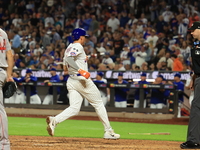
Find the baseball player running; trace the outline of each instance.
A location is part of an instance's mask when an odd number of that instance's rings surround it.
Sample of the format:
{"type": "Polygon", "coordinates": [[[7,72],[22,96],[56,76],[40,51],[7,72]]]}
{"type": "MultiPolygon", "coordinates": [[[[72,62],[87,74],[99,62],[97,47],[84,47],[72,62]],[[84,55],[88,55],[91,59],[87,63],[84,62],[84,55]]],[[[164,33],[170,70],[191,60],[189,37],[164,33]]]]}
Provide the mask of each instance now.
{"type": "Polygon", "coordinates": [[[1,117],[0,126],[0,149],[3,150],[10,150],[10,144],[8,136],[8,125],[7,116],[4,108],[3,99],[2,87],[5,81],[14,81],[12,77],[12,71],[14,63],[13,55],[10,44],[8,40],[7,34],[1,28],[0,31],[0,60],[1,58],[0,65],[0,119],[1,117]]]}
{"type": "Polygon", "coordinates": [[[87,99],[91,105],[95,108],[95,110],[101,121],[104,127],[105,132],[104,135],[104,139],[119,139],[120,135],[115,133],[110,124],[108,118],[107,113],[102,100],[101,97],[100,93],[96,86],[93,82],[90,77],[90,73],[88,72],[87,57],[84,51],[83,46],[85,44],[85,40],[86,32],[83,28],[77,28],[72,31],[72,37],[74,41],[74,42],[69,45],[66,50],[63,58],[64,70],[68,70],[68,72],[70,76],[68,79],[67,84],[67,88],[69,92],[69,96],[70,106],[63,111],[59,114],[54,117],[50,116],[47,117],[46,121],[48,125],[47,128],[48,133],[52,136],[54,135],[54,131],[57,124],[62,122],[67,119],[78,114],[83,101],[83,97],[87,99]]]}

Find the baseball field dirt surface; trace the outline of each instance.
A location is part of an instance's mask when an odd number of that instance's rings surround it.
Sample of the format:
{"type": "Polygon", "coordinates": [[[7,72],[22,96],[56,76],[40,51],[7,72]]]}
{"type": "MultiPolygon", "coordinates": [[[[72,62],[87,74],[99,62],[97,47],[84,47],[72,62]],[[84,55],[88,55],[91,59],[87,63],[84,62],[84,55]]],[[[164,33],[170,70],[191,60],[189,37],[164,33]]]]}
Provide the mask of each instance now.
{"type": "MultiPolygon", "coordinates": [[[[55,137],[33,136],[10,136],[11,146],[11,150],[130,150],[128,149],[135,150],[143,150],[141,149],[148,150],[180,150],[180,149],[179,145],[183,142],[169,141],[164,141],[136,140],[132,139],[106,140],[98,138],[77,138],[55,137]]],[[[188,118],[181,118],[166,120],[152,120],[136,119],[111,117],[109,121],[133,122],[146,123],[170,124],[188,125],[188,118]]],[[[90,117],[76,116],[78,117],[74,117],[71,119],[82,120],[98,120],[98,118],[96,117],[90,117]]],[[[44,116],[29,116],[32,117],[39,117],[44,118],[44,116]]]]}

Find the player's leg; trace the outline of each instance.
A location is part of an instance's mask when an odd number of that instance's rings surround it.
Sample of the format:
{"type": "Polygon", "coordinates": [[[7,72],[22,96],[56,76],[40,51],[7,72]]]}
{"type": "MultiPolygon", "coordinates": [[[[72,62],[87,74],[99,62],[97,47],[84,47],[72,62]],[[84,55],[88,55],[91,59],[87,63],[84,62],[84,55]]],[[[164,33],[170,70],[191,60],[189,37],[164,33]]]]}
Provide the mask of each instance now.
{"type": "MultiPolygon", "coordinates": [[[[157,104],[156,105],[157,110],[158,109],[162,109],[163,107],[163,103],[159,103],[157,104]]],[[[157,114],[161,114],[163,113],[159,113],[157,114]]]]}
{"type": "Polygon", "coordinates": [[[178,104],[178,111],[177,118],[180,118],[181,116],[181,107],[182,103],[180,101],[178,104]]]}
{"type": "Polygon", "coordinates": [[[0,149],[5,150],[10,150],[10,142],[8,136],[8,124],[7,115],[4,108],[3,99],[2,86],[5,80],[6,76],[6,72],[3,70],[1,70],[0,73],[0,149]]]}
{"type": "Polygon", "coordinates": [[[84,99],[84,106],[89,106],[89,102],[88,101],[85,97],[84,99]]]}
{"type": "Polygon", "coordinates": [[[104,106],[106,106],[107,102],[107,98],[108,97],[104,96],[102,98],[104,106]]]}
{"type": "Polygon", "coordinates": [[[36,95],[32,95],[30,98],[30,104],[41,104],[41,100],[39,96],[37,95],[39,94],[34,94],[36,95]]]}
{"type": "Polygon", "coordinates": [[[21,102],[22,104],[26,104],[25,96],[26,95],[22,92],[19,96],[21,100],[21,102]]]}
{"type": "MultiPolygon", "coordinates": [[[[156,109],[156,107],[157,109],[156,104],[151,103],[150,106],[151,109],[156,109]]],[[[151,114],[155,114],[153,111],[151,114]]]]}
{"type": "Polygon", "coordinates": [[[146,108],[146,99],[144,99],[143,108],[146,108]]]}
{"type": "Polygon", "coordinates": [[[120,102],[116,102],[115,100],[115,107],[120,108],[121,107],[120,102]]]}
{"type": "Polygon", "coordinates": [[[139,100],[136,100],[135,98],[133,107],[135,108],[139,108],[139,100]]]}
{"type": "Polygon", "coordinates": [[[189,99],[189,101],[190,107],[194,98],[194,91],[191,91],[189,99]]]}
{"type": "Polygon", "coordinates": [[[86,98],[95,109],[95,110],[103,125],[105,130],[104,138],[107,139],[116,139],[120,138],[120,136],[119,134],[115,134],[111,126],[110,125],[110,121],[109,123],[107,112],[104,105],[99,91],[95,84],[94,84],[92,80],[87,80],[86,87],[86,88],[80,90],[82,95],[86,98]]]}
{"type": "Polygon", "coordinates": [[[47,94],[44,99],[42,104],[45,105],[53,104],[53,95],[47,94]]]}
{"type": "Polygon", "coordinates": [[[127,101],[123,101],[119,103],[121,103],[121,108],[126,108],[127,106],[127,101]]]}
{"type": "Polygon", "coordinates": [[[17,104],[21,103],[22,99],[21,101],[21,96],[19,96],[23,93],[18,92],[18,89],[17,91],[15,101],[16,105],[17,104]]]}
{"type": "Polygon", "coordinates": [[[162,109],[163,107],[163,103],[159,103],[157,104],[156,105],[157,110],[158,109],[162,109]]]}
{"type": "Polygon", "coordinates": [[[54,117],[49,117],[48,116],[46,121],[48,125],[47,130],[49,134],[49,135],[53,136],[54,134],[54,130],[57,124],[63,122],[61,121],[67,120],[67,119],[76,115],[78,115],[79,112],[82,104],[83,98],[80,94],[80,93],[74,90],[68,90],[69,92],[69,98],[70,106],[63,111],[59,114],[54,117]]]}

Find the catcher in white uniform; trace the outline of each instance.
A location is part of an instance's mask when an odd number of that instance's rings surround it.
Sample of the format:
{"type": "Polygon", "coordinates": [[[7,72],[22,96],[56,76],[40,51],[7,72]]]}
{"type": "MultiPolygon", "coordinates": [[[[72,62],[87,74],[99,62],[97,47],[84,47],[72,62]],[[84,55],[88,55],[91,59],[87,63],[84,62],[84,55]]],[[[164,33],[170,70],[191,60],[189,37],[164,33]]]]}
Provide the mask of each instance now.
{"type": "Polygon", "coordinates": [[[85,36],[87,36],[86,31],[81,28],[77,28],[72,31],[72,37],[74,42],[70,44],[67,48],[65,52],[63,61],[64,69],[64,70],[68,70],[68,72],[70,76],[68,79],[67,84],[67,88],[69,92],[69,96],[70,106],[63,111],[59,114],[54,117],[50,116],[48,116],[46,120],[48,127],[47,125],[47,130],[49,134],[49,135],[53,136],[56,125],[67,119],[76,115],[79,113],[83,100],[85,97],[94,108],[104,127],[105,132],[104,135],[104,139],[119,139],[120,135],[115,133],[110,125],[110,123],[108,119],[107,112],[102,101],[100,93],[98,89],[91,79],[90,77],[90,73],[88,72],[87,57],[85,53],[82,45],[86,44],[85,43],[85,36]]]}

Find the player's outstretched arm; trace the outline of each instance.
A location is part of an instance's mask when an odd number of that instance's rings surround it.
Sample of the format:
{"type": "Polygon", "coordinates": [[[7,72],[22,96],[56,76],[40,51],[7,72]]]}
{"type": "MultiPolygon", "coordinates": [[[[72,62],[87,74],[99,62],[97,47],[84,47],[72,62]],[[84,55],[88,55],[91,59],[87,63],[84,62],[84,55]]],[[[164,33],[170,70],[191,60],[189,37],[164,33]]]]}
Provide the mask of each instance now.
{"type": "Polygon", "coordinates": [[[90,73],[84,70],[80,69],[76,63],[75,62],[73,57],[67,57],[66,60],[67,62],[70,66],[71,67],[75,69],[83,76],[87,79],[90,77],[90,73]]]}

